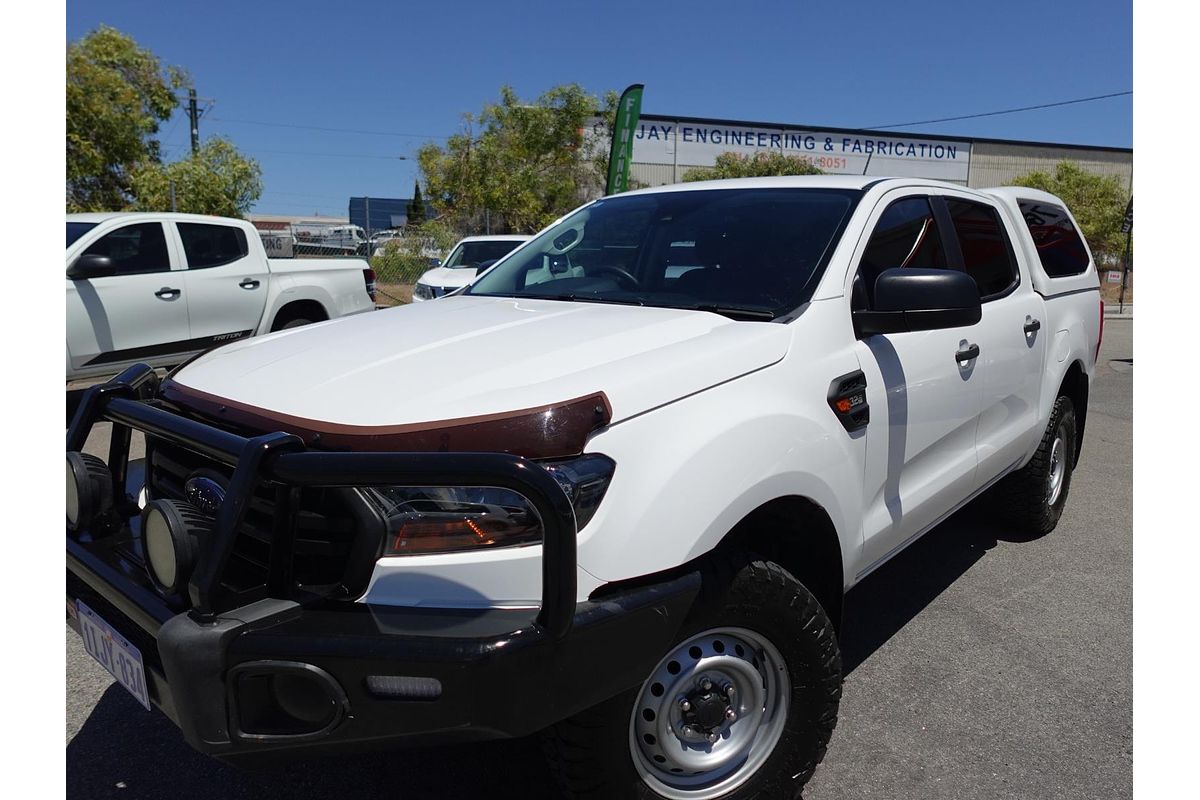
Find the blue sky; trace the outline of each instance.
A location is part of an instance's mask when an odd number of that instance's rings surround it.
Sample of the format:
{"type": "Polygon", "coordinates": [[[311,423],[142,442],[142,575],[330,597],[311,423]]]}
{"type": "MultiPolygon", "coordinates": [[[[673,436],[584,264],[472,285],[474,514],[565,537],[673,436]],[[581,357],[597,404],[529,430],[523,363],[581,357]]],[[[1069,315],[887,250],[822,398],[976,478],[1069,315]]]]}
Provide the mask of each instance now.
{"type": "MultiPolygon", "coordinates": [[[[201,97],[216,100],[201,122],[201,135],[224,134],[263,165],[265,191],[254,210],[265,213],[345,215],[349,196],[409,196],[418,167],[411,157],[422,143],[456,132],[463,112],[476,112],[507,83],[529,99],[557,84],[575,82],[596,94],[640,81],[646,85],[643,113],[794,123],[809,126],[871,127],[1004,109],[1132,90],[1132,4],[1107,0],[985,3],[938,0],[842,3],[665,2],[420,2],[361,0],[357,3],[104,0],[74,0],[67,7],[67,39],[73,41],[102,23],[119,28],[166,61],[188,69],[201,97]],[[348,129],[355,133],[287,126],[348,129]]],[[[1129,147],[1132,143],[1132,98],[1128,96],[1066,107],[901,129],[917,132],[1129,147]]],[[[187,154],[188,124],[179,112],[161,131],[168,161],[187,154]]]]}

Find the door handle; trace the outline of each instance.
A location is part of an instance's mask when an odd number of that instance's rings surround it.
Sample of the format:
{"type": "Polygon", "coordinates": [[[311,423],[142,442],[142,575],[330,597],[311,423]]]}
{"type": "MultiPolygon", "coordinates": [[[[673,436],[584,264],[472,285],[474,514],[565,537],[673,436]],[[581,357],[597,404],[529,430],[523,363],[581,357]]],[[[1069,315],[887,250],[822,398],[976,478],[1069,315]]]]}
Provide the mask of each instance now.
{"type": "Polygon", "coordinates": [[[971,344],[958,350],[955,359],[956,363],[966,362],[976,359],[980,353],[980,347],[976,344],[971,344]]]}
{"type": "Polygon", "coordinates": [[[162,287],[161,289],[155,292],[155,296],[164,299],[171,300],[181,295],[181,290],[168,287],[162,287]]]}
{"type": "Polygon", "coordinates": [[[1039,320],[1027,317],[1023,327],[1024,333],[1028,335],[1040,330],[1041,324],[1039,320]]]}
{"type": "Polygon", "coordinates": [[[244,278],[239,284],[240,287],[244,289],[251,290],[257,288],[260,284],[259,280],[248,278],[244,278]]]}

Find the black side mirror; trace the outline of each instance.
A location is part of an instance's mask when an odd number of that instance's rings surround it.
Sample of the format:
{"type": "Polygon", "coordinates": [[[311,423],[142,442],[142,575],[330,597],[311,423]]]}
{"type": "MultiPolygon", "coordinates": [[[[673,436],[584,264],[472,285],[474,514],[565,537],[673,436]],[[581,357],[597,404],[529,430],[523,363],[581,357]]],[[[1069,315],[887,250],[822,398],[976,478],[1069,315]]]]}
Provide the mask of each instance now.
{"type": "Polygon", "coordinates": [[[873,309],[852,312],[858,338],[876,334],[929,330],[970,326],[980,322],[982,312],[977,283],[965,272],[949,269],[893,268],[882,272],[876,280],[873,309]]]}
{"type": "Polygon", "coordinates": [[[95,254],[85,254],[77,258],[67,270],[66,277],[75,280],[111,276],[116,274],[116,269],[111,257],[95,254]]]}
{"type": "Polygon", "coordinates": [[[497,262],[500,259],[490,259],[479,263],[475,269],[477,275],[481,274],[497,262]]]}

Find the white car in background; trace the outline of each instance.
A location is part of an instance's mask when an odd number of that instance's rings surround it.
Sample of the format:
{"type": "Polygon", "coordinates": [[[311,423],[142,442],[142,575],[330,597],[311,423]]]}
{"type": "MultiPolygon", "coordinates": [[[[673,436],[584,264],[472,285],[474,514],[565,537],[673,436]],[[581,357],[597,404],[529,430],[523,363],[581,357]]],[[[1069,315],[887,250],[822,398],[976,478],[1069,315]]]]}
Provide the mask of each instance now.
{"type": "Polygon", "coordinates": [[[422,274],[414,288],[412,300],[416,302],[440,297],[470,284],[478,274],[481,265],[488,266],[507,255],[532,237],[525,235],[486,235],[466,237],[459,241],[442,264],[422,274]]]}

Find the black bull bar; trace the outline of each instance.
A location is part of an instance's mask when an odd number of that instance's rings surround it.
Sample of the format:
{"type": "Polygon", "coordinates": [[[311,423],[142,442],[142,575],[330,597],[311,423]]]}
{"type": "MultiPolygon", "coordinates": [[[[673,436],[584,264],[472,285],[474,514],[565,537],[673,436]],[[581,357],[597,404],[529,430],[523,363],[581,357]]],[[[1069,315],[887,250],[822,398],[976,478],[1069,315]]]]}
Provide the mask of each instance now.
{"type": "MultiPolygon", "coordinates": [[[[432,487],[489,486],[512,490],[526,497],[538,513],[543,526],[542,595],[536,624],[553,639],[562,639],[570,631],[576,610],[576,521],[571,503],[557,482],[536,462],[507,453],[394,452],[333,452],[309,450],[298,436],[279,431],[248,438],[169,411],[155,396],[159,379],[150,367],[138,363],[111,380],[86,390],[67,431],[67,451],[81,451],[95,423],[105,421],[113,424],[107,463],[113,474],[114,501],[117,511],[131,516],[137,509],[124,492],[132,430],[186,447],[233,468],[225,500],[219,508],[208,545],[202,549],[186,589],[195,619],[212,619],[218,610],[221,578],[234,547],[240,525],[256,485],[267,480],[295,490],[306,487],[363,487],[391,485],[432,487]]],[[[287,600],[287,576],[295,527],[295,503],[280,507],[272,528],[268,596],[287,600]]]]}

